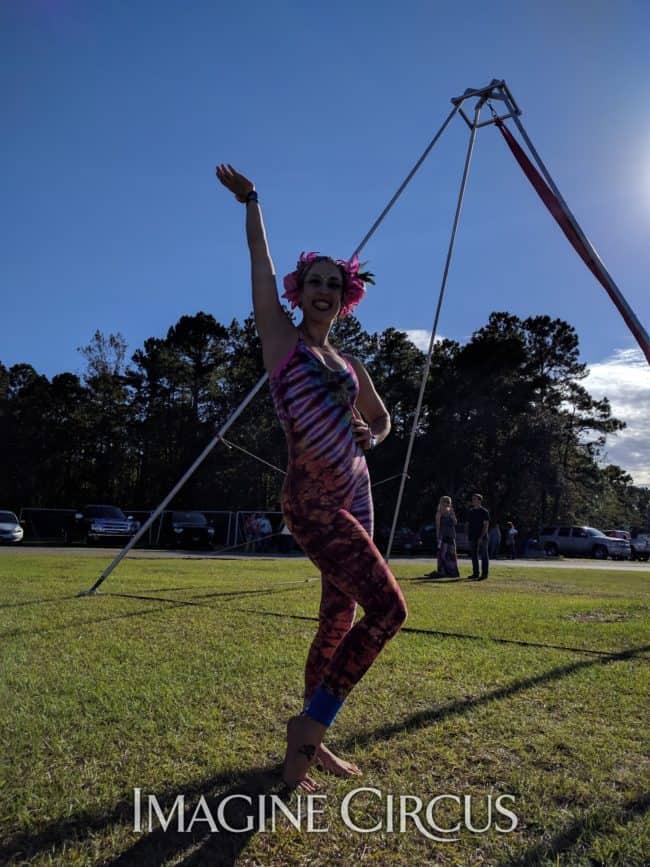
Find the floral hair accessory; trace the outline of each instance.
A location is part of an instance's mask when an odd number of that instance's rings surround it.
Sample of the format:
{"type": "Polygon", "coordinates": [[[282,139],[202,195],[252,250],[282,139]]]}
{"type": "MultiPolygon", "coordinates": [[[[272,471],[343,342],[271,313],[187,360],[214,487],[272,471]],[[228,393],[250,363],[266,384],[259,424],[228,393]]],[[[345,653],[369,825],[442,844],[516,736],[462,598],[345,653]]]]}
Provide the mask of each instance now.
{"type": "Polygon", "coordinates": [[[350,261],[323,256],[315,252],[301,253],[294,271],[284,277],[283,283],[284,287],[283,297],[288,299],[292,309],[299,305],[301,291],[303,287],[304,276],[313,263],[320,261],[328,261],[338,266],[344,278],[344,283],[340,316],[348,315],[364,296],[366,283],[374,285],[373,275],[369,272],[360,272],[361,265],[356,253],[350,261]]]}

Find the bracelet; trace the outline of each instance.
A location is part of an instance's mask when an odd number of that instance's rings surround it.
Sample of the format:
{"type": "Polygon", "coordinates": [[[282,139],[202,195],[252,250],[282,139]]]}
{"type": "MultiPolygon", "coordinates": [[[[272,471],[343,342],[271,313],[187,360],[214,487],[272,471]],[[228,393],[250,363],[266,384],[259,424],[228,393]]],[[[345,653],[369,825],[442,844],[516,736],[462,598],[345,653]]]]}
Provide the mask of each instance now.
{"type": "Polygon", "coordinates": [[[244,200],[245,204],[252,202],[259,202],[257,191],[253,190],[248,192],[244,200]]]}
{"type": "Polygon", "coordinates": [[[370,441],[370,449],[374,449],[378,444],[378,440],[376,436],[372,435],[371,434],[370,441]]]}

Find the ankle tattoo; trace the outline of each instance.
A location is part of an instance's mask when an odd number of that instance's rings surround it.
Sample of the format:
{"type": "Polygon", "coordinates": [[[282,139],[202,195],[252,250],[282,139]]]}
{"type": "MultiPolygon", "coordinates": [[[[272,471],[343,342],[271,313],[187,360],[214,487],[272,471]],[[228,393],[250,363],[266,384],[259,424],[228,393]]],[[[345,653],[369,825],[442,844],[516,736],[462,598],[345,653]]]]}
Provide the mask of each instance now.
{"type": "Polygon", "coordinates": [[[296,751],[300,754],[305,755],[310,762],[314,756],[316,751],[316,747],[312,744],[304,744],[296,751]]]}

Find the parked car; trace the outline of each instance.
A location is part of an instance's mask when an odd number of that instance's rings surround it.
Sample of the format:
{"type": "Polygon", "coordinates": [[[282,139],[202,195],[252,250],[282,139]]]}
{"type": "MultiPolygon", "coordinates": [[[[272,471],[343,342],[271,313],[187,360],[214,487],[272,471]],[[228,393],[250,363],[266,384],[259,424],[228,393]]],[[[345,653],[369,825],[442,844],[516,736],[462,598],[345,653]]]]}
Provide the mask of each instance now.
{"type": "MultiPolygon", "coordinates": [[[[423,525],[420,529],[419,534],[421,542],[417,552],[420,556],[435,556],[437,552],[437,539],[435,523],[431,522],[423,525]]],[[[468,554],[472,551],[467,534],[467,523],[458,522],[456,529],[456,545],[458,554],[468,554]]]]}
{"type": "MultiPolygon", "coordinates": [[[[391,550],[392,555],[414,556],[420,556],[424,551],[420,536],[415,532],[405,525],[396,529],[391,550]]],[[[380,551],[386,552],[390,536],[390,529],[387,525],[378,529],[375,535],[375,541],[380,551]]]]}
{"type": "Polygon", "coordinates": [[[608,537],[600,530],[586,526],[551,526],[543,529],[540,535],[540,541],[546,554],[550,556],[556,556],[560,554],[571,556],[586,557],[592,556],[598,559],[629,559],[631,555],[630,543],[626,540],[608,537]]]}
{"type": "Polygon", "coordinates": [[[630,543],[631,549],[631,560],[648,561],[650,557],[650,534],[646,533],[637,533],[631,537],[630,543]]]}
{"type": "Polygon", "coordinates": [[[164,513],[160,538],[161,544],[176,547],[187,547],[208,548],[212,547],[215,530],[209,523],[206,517],[202,512],[194,511],[174,511],[164,513]]]}
{"type": "Polygon", "coordinates": [[[5,510],[0,510],[0,543],[16,544],[22,542],[24,534],[23,529],[15,513],[5,510]]]}
{"type": "Polygon", "coordinates": [[[468,523],[458,523],[456,530],[456,546],[458,555],[464,554],[470,556],[472,547],[469,540],[468,531],[468,523]]]}
{"type": "Polygon", "coordinates": [[[76,540],[88,545],[101,541],[125,543],[140,529],[140,522],[135,520],[132,516],[127,517],[120,508],[110,505],[98,505],[92,504],[79,507],[63,530],[63,539],[65,544],[71,544],[76,540]]]}
{"type": "Polygon", "coordinates": [[[419,535],[421,542],[421,553],[425,556],[429,555],[430,556],[436,553],[437,547],[436,527],[434,523],[430,522],[422,526],[419,531],[419,535]]]}
{"type": "Polygon", "coordinates": [[[631,535],[628,531],[622,530],[608,530],[604,531],[606,536],[625,540],[630,541],[631,535]]]}

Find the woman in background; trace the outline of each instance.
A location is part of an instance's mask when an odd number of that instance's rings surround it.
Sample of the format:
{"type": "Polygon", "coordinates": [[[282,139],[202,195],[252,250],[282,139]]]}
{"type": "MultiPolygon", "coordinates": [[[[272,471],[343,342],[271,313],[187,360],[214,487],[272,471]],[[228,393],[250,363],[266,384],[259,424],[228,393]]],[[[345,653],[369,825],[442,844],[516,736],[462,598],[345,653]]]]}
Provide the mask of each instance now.
{"type": "Polygon", "coordinates": [[[437,572],[438,576],[451,577],[459,577],[456,546],[456,529],[457,521],[450,496],[442,496],[439,501],[436,517],[436,532],[438,551],[437,572]]]}

